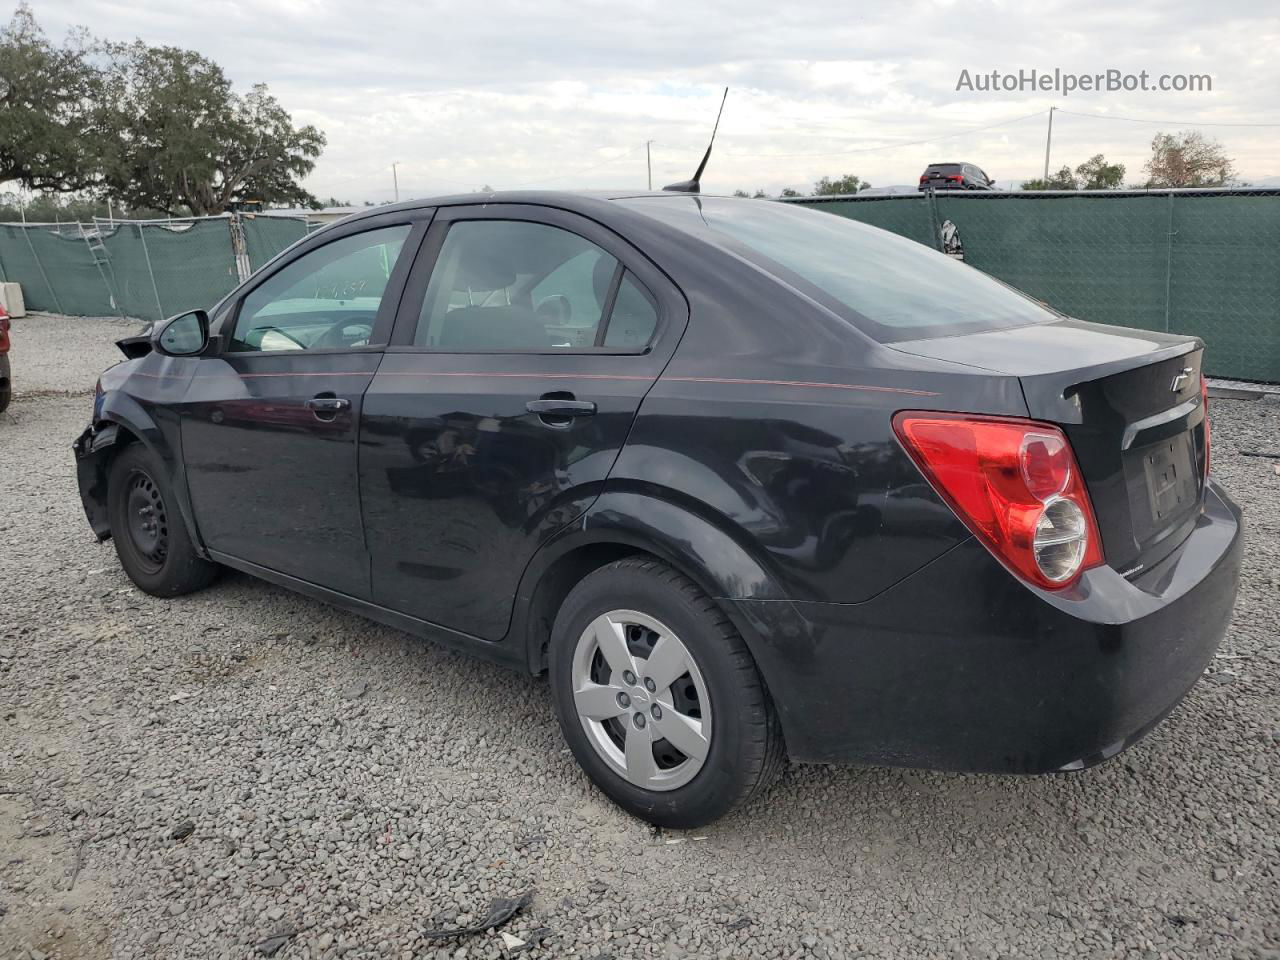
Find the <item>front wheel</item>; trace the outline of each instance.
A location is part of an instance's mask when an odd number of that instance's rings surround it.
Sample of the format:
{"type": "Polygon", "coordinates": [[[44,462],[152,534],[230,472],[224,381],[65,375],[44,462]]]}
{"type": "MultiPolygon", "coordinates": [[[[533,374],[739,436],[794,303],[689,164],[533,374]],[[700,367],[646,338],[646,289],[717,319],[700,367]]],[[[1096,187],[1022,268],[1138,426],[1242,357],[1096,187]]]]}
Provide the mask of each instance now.
{"type": "Polygon", "coordinates": [[[564,736],[581,767],[610,798],[636,816],[663,827],[691,828],[716,820],[761,792],[775,777],[785,757],[777,715],[746,644],[719,607],[692,582],[660,561],[631,557],[590,574],[568,595],[557,616],[550,647],[550,673],[556,709],[564,736]]]}
{"type": "Polygon", "coordinates": [[[121,565],[132,581],[145,592],[159,596],[173,596],[194,591],[208,585],[217,576],[218,566],[198,555],[185,527],[163,467],[158,458],[137,442],[125,447],[112,463],[108,487],[108,513],[112,536],[121,565]]]}

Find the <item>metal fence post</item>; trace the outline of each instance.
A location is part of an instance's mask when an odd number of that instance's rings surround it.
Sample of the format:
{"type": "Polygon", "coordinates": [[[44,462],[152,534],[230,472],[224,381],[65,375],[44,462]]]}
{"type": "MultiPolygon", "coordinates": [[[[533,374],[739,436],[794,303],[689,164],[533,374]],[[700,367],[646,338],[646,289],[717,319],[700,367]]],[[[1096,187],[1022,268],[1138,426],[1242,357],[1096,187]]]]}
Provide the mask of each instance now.
{"type": "Polygon", "coordinates": [[[56,309],[59,314],[64,312],[58,297],[56,291],[50,281],[42,263],[31,242],[27,231],[32,228],[24,226],[23,230],[23,234],[33,258],[50,293],[56,309]]]}
{"type": "Polygon", "coordinates": [[[1174,194],[1171,190],[1168,194],[1168,213],[1167,218],[1166,241],[1167,246],[1166,261],[1164,331],[1168,332],[1170,327],[1172,263],[1174,236],[1173,224],[1174,212],[1174,194]]]}
{"type": "Polygon", "coordinates": [[[936,201],[935,189],[929,188],[926,192],[931,231],[934,246],[940,252],[945,252],[945,245],[942,238],[942,224],[936,201]]]}
{"type": "Polygon", "coordinates": [[[229,224],[229,229],[233,259],[236,267],[239,282],[244,282],[252,272],[252,267],[249,259],[243,221],[239,212],[233,212],[230,217],[229,224]]]}
{"type": "Polygon", "coordinates": [[[139,234],[144,256],[152,286],[157,308],[157,322],[163,321],[164,317],[153,268],[149,256],[149,252],[146,243],[144,232],[144,227],[142,223],[138,223],[139,234]]]}

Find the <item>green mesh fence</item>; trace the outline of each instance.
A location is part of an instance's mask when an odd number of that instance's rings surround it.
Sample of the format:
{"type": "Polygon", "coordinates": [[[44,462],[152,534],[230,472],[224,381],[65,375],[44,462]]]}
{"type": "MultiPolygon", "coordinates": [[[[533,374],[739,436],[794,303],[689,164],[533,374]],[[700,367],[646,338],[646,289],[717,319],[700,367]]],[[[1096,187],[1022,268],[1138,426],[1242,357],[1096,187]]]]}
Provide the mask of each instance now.
{"type": "Polygon", "coordinates": [[[308,233],[308,223],[304,220],[293,218],[259,216],[251,217],[247,216],[242,219],[248,258],[253,270],[257,270],[272,258],[308,233]]]}
{"type": "Polygon", "coordinates": [[[1207,344],[1206,367],[1212,375],[1247,380],[1280,381],[1280,191],[1216,191],[1012,193],[943,193],[899,197],[808,199],[800,202],[901,234],[934,247],[944,246],[975,267],[1004,280],[1067,314],[1091,321],[1201,336],[1207,344]],[[921,210],[928,220],[921,229],[921,210]]]}
{"type": "Polygon", "coordinates": [[[308,222],[300,218],[245,215],[160,221],[100,221],[90,224],[0,224],[0,279],[22,283],[27,309],[90,316],[116,314],[154,321],[194,308],[209,308],[257,268],[308,232],[308,222]]]}

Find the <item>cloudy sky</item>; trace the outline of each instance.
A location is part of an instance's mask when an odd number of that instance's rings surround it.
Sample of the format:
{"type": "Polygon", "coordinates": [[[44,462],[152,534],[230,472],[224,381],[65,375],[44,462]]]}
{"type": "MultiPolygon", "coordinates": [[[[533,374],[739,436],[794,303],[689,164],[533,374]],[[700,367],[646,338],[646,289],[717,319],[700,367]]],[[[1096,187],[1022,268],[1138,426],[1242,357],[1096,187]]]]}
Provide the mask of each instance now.
{"type": "Polygon", "coordinates": [[[810,189],[819,176],[855,173],[876,185],[912,184],[929,161],[972,160],[1002,182],[1038,176],[1044,165],[1046,110],[1061,107],[1054,120],[1052,166],[1075,165],[1098,151],[1125,164],[1136,182],[1156,131],[1199,128],[1223,143],[1245,181],[1280,180],[1280,3],[1180,0],[1146,8],[1107,0],[1000,2],[937,0],[904,4],[647,3],[381,2],[85,0],[31,0],[37,19],[55,36],[80,23],[99,36],[192,47],[220,62],[240,89],[264,81],[299,122],[315,123],[328,135],[328,147],[308,185],[315,194],[354,202],[392,198],[391,162],[398,162],[401,198],[480,188],[645,186],[645,140],[652,140],[654,186],[689,177],[702,154],[723,86],[731,89],[704,191],[810,189]],[[955,89],[961,74],[1058,69],[1073,73],[1209,74],[1212,92],[981,92],[955,89]]]}

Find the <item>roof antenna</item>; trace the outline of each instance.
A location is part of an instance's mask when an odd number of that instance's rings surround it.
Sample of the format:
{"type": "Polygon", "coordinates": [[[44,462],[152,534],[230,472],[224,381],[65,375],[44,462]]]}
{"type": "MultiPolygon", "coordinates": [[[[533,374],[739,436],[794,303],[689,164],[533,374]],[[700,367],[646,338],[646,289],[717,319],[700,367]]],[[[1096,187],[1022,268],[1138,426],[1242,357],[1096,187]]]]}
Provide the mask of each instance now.
{"type": "Polygon", "coordinates": [[[706,152],[693,177],[689,180],[668,185],[661,188],[666,191],[696,194],[700,193],[700,180],[711,154],[716,134],[729,88],[726,86],[711,138],[706,152]]]}

